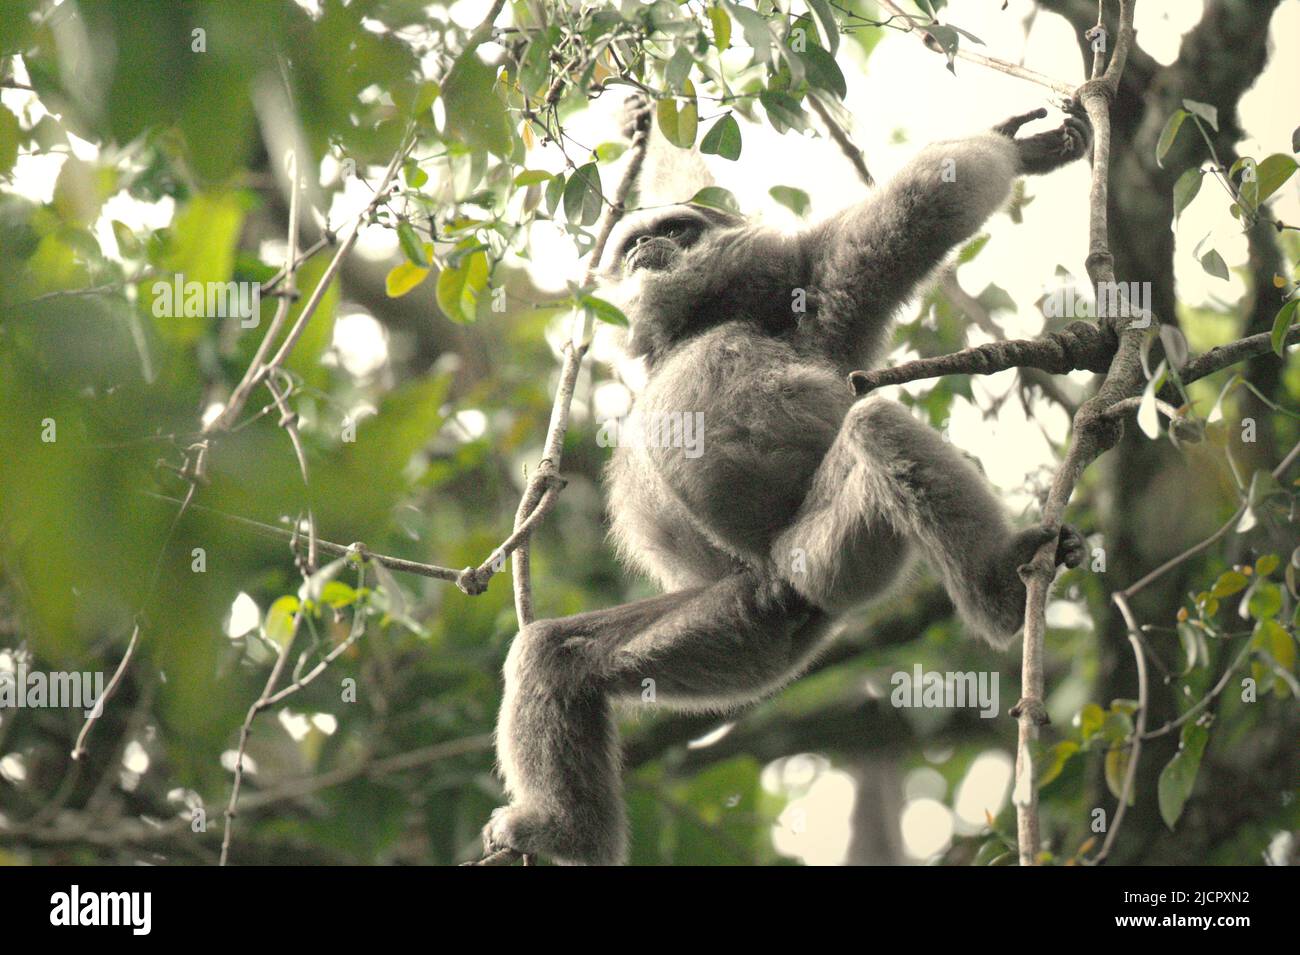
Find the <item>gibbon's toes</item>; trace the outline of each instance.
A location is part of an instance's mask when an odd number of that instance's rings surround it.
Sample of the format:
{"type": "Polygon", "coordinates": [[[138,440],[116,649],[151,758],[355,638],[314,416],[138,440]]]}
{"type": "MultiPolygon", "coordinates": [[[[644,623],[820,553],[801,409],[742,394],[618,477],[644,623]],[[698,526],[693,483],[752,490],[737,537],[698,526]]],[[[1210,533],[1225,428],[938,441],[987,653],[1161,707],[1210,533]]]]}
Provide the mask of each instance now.
{"type": "Polygon", "coordinates": [[[515,807],[505,806],[494,810],[482,832],[485,854],[489,854],[502,850],[511,850],[522,853],[528,852],[527,848],[520,844],[524,840],[518,826],[520,812],[515,807]]]}
{"type": "Polygon", "coordinates": [[[1062,565],[1071,569],[1079,566],[1083,561],[1086,554],[1086,542],[1078,530],[1071,525],[1066,524],[1061,526],[1058,541],[1058,546],[1055,559],[1058,566],[1062,565]]]}
{"type": "Polygon", "coordinates": [[[1088,149],[1091,138],[1091,130],[1087,121],[1072,115],[1067,115],[1061,128],[1065,141],[1064,154],[1076,158],[1085,154],[1088,149]]]}
{"type": "Polygon", "coordinates": [[[1020,127],[1033,120],[1045,117],[1048,111],[1044,108],[1039,108],[1032,111],[1012,117],[994,127],[995,132],[1012,138],[1020,127]]]}

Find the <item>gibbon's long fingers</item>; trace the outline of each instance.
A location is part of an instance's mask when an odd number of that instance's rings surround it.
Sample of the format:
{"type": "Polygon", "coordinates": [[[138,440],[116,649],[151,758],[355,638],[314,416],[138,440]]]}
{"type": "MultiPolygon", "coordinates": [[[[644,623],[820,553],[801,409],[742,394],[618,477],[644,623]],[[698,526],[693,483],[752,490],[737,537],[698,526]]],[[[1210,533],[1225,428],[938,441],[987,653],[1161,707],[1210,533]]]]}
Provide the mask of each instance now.
{"type": "Polygon", "coordinates": [[[993,127],[994,132],[1013,138],[1018,129],[1027,123],[1047,116],[1047,110],[1041,107],[1029,112],[1012,117],[1000,124],[993,127]]]}

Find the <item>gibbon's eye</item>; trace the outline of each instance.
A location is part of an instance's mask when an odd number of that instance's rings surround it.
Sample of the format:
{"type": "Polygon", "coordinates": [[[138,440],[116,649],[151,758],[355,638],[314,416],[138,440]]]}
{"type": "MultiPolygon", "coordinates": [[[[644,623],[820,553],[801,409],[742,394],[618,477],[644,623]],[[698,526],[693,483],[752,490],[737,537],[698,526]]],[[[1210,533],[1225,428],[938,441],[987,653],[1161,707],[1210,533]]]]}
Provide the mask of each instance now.
{"type": "Polygon", "coordinates": [[[683,246],[692,243],[698,238],[700,231],[700,225],[694,219],[680,218],[667,220],[659,229],[659,234],[683,246]]]}

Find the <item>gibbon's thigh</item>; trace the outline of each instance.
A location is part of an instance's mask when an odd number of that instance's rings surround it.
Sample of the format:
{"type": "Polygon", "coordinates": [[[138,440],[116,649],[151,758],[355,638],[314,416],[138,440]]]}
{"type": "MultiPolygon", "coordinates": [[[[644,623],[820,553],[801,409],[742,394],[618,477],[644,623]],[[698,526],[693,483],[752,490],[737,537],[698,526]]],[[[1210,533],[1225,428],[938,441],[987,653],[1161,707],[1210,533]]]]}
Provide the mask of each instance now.
{"type": "Polygon", "coordinates": [[[609,609],[533,623],[515,639],[526,643],[511,653],[518,658],[520,680],[536,679],[601,689],[614,696],[703,710],[749,702],[796,676],[826,628],[827,619],[789,588],[753,571],[734,573],[709,586],[674,592],[609,609]]]}
{"type": "Polygon", "coordinates": [[[870,471],[876,465],[869,458],[851,412],[813,477],[808,494],[790,526],[777,537],[771,554],[775,568],[806,600],[831,613],[842,612],[881,595],[909,564],[913,555],[905,527],[891,518],[897,507],[883,496],[881,486],[870,471]]]}

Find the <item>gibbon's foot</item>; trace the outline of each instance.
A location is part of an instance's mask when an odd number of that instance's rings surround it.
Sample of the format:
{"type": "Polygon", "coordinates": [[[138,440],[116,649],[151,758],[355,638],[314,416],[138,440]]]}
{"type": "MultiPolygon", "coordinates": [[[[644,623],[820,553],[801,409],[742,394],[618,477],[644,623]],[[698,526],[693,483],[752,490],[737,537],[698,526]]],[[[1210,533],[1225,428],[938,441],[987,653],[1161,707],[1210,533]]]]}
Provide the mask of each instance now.
{"type": "Polygon", "coordinates": [[[1063,524],[1058,527],[1044,524],[1022,531],[1014,537],[1011,548],[1012,558],[1018,568],[1030,562],[1040,546],[1055,537],[1057,541],[1057,548],[1054,557],[1055,565],[1073,568],[1081,565],[1086,553],[1086,545],[1083,537],[1073,525],[1063,524]]]}
{"type": "Polygon", "coordinates": [[[1074,114],[1067,114],[1061,126],[1054,130],[1021,139],[1014,140],[1018,148],[1022,172],[1028,174],[1043,174],[1054,170],[1087,154],[1091,144],[1091,128],[1086,119],[1074,114]]]}
{"type": "Polygon", "coordinates": [[[563,824],[539,811],[516,804],[495,809],[483,830],[483,838],[485,857],[507,850],[523,856],[543,856],[554,862],[565,864],[617,864],[619,859],[599,850],[584,833],[566,832],[563,824]]]}
{"type": "Polygon", "coordinates": [[[542,823],[531,814],[514,806],[503,806],[494,810],[482,832],[485,856],[504,850],[509,850],[521,854],[538,852],[539,848],[535,844],[542,823]]]}
{"type": "Polygon", "coordinates": [[[1051,722],[1046,708],[1041,700],[1026,697],[1019,700],[1009,711],[1009,715],[1018,719],[1022,713],[1026,713],[1036,725],[1047,725],[1051,722]]]}
{"type": "Polygon", "coordinates": [[[1019,128],[1027,123],[1047,116],[1047,109],[1039,108],[1029,112],[1012,117],[992,128],[994,132],[1012,139],[1019,128]]]}
{"type": "Polygon", "coordinates": [[[1055,560],[1056,565],[1072,569],[1080,566],[1086,555],[1086,541],[1077,529],[1071,525],[1063,524],[1060,529],[1055,560]]]}

